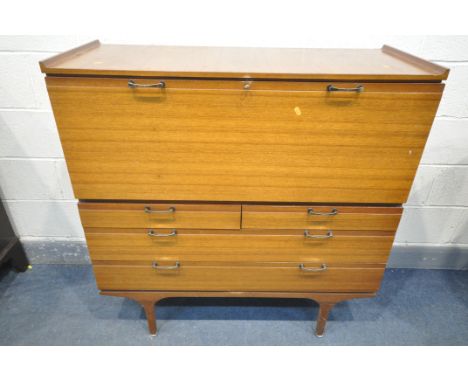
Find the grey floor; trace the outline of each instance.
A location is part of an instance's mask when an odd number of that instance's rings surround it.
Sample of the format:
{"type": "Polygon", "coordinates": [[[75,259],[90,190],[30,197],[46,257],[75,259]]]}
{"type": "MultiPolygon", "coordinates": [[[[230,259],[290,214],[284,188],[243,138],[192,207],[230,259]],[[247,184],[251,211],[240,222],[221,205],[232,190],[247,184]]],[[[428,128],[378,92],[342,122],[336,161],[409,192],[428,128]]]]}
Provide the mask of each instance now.
{"type": "Polygon", "coordinates": [[[20,274],[5,268],[0,269],[0,345],[468,345],[468,271],[411,270],[407,269],[387,270],[381,290],[375,299],[354,300],[337,305],[331,314],[326,334],[323,338],[315,338],[313,331],[317,307],[315,303],[303,300],[237,299],[171,299],[160,302],[157,309],[159,332],[156,337],[149,337],[142,309],[136,303],[121,298],[98,296],[91,267],[71,265],[35,265],[32,270],[20,274]]]}

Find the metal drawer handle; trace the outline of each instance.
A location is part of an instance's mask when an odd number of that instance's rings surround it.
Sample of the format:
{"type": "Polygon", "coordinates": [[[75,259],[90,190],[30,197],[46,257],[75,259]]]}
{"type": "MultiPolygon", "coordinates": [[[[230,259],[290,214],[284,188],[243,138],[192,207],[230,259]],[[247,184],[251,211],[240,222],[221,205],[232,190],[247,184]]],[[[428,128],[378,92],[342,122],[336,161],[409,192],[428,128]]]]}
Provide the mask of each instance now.
{"type": "Polygon", "coordinates": [[[321,213],[323,212],[315,212],[313,208],[308,208],[307,213],[309,215],[327,216],[333,216],[338,214],[338,210],[334,208],[329,212],[321,213]]]}
{"type": "Polygon", "coordinates": [[[333,237],[333,233],[331,230],[326,233],[328,234],[322,235],[311,235],[308,230],[305,230],[304,233],[305,238],[310,239],[328,239],[333,237]]]}
{"type": "Polygon", "coordinates": [[[179,261],[175,262],[175,265],[165,266],[157,265],[159,264],[155,261],[153,261],[152,266],[153,269],[164,270],[172,270],[180,268],[180,263],[178,262],[179,261]]]}
{"type": "Polygon", "coordinates": [[[339,92],[337,91],[346,92],[355,92],[360,93],[364,91],[364,86],[360,85],[355,86],[357,87],[351,88],[342,88],[336,87],[333,85],[328,85],[327,87],[327,91],[330,92],[339,92]]]}
{"type": "Polygon", "coordinates": [[[164,81],[161,81],[157,83],[153,84],[138,84],[133,80],[129,80],[128,83],[128,87],[131,88],[161,88],[161,89],[166,87],[166,85],[164,81]]]}
{"type": "Polygon", "coordinates": [[[327,270],[327,265],[325,264],[323,264],[319,267],[311,268],[303,266],[305,265],[300,263],[299,268],[301,271],[310,272],[322,272],[327,270]]]}
{"type": "Polygon", "coordinates": [[[177,235],[177,231],[174,229],[171,233],[167,234],[157,233],[153,230],[152,229],[147,232],[148,236],[153,237],[170,237],[175,236],[177,235]]]}
{"type": "Polygon", "coordinates": [[[171,207],[166,210],[152,210],[152,208],[148,206],[145,206],[144,208],[144,212],[148,214],[159,214],[174,213],[176,212],[176,208],[175,207],[171,207]]]}

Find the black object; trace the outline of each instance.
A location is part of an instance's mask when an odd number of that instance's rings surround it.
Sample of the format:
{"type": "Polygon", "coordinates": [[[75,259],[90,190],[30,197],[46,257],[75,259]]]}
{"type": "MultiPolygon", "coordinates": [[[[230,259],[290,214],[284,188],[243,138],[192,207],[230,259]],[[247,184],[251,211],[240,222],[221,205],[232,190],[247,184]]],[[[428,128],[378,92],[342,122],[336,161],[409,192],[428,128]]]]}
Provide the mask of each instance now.
{"type": "Polygon", "coordinates": [[[19,240],[15,234],[10,223],[4,207],[0,200],[0,265],[4,263],[8,262],[18,271],[23,272],[27,270],[29,263],[23,248],[19,240]]]}

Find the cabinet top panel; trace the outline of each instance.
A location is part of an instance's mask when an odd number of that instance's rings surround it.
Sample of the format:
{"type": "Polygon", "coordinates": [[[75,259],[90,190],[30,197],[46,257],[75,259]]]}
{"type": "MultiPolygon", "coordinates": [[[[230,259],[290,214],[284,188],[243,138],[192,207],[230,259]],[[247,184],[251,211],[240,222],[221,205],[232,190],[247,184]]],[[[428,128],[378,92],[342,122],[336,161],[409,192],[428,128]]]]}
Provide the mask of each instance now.
{"type": "Polygon", "coordinates": [[[449,70],[443,67],[385,45],[380,49],[318,49],[207,47],[157,46],[129,45],[113,45],[101,44],[98,40],[89,43],[40,62],[42,72],[51,75],[81,75],[151,77],[159,77],[263,79],[350,81],[440,81],[447,78],[449,70]]]}

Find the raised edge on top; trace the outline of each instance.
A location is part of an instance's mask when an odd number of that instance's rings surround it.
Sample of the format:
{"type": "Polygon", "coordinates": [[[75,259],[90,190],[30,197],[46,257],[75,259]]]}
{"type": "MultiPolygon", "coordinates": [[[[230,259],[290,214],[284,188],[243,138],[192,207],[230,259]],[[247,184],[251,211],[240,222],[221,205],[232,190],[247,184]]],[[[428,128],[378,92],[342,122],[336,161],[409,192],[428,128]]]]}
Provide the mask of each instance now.
{"type": "Polygon", "coordinates": [[[41,71],[49,75],[144,77],[222,78],[243,79],[265,79],[323,81],[372,81],[395,82],[404,81],[439,82],[448,78],[449,69],[386,45],[379,49],[324,49],[268,48],[200,47],[120,45],[102,44],[96,40],[39,62],[41,71]]]}

